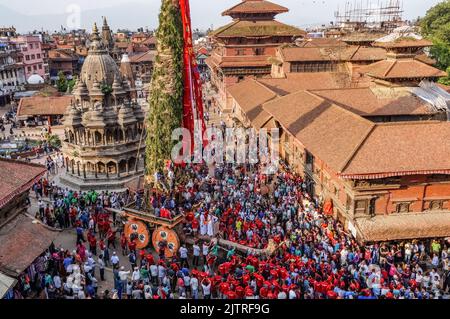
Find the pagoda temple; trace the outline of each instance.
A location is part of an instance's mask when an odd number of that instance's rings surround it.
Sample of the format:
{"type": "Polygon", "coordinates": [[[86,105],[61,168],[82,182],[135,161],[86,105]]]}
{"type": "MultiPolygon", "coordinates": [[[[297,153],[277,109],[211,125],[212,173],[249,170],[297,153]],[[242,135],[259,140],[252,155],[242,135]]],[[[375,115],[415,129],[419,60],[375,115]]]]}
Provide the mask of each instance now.
{"type": "Polygon", "coordinates": [[[120,71],[101,39],[96,24],[94,26],[89,53],[83,65],[80,77],[74,90],[74,100],[68,108],[64,118],[64,122],[66,138],[63,144],[63,152],[66,163],[66,174],[61,177],[61,182],[70,187],[79,190],[125,190],[125,184],[143,173],[144,167],[144,155],[145,143],[141,142],[145,139],[144,120],[145,116],[140,106],[132,98],[132,90],[129,83],[120,71]]]}
{"type": "Polygon", "coordinates": [[[401,36],[395,37],[388,36],[375,41],[372,46],[387,49],[387,59],[374,63],[363,68],[359,71],[374,79],[376,83],[386,86],[417,86],[422,80],[435,81],[442,77],[447,76],[446,72],[440,70],[417,59],[423,52],[424,48],[431,47],[433,43],[427,40],[419,38],[401,36]]]}
{"type": "Polygon", "coordinates": [[[218,90],[219,96],[219,103],[224,110],[226,106],[226,88],[247,78],[258,78],[270,75],[271,71],[271,65],[270,58],[275,56],[277,47],[283,44],[293,43],[298,38],[307,35],[304,31],[274,20],[278,14],[288,12],[288,8],[263,0],[243,0],[242,2],[222,13],[223,16],[230,16],[234,21],[212,32],[211,36],[215,47],[212,56],[206,61],[211,71],[211,80],[218,90]]]}

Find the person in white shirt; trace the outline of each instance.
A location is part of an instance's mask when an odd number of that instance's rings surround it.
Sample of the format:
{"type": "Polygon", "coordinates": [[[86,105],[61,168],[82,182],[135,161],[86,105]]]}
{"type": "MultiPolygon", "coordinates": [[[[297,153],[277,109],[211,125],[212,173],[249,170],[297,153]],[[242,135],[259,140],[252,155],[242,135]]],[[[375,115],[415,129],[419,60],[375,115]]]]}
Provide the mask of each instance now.
{"type": "Polygon", "coordinates": [[[205,278],[205,279],[202,280],[201,284],[203,292],[203,295],[204,299],[211,299],[211,284],[209,280],[205,278]]]}
{"type": "Polygon", "coordinates": [[[197,243],[196,242],[193,246],[193,266],[197,267],[199,266],[199,262],[200,252],[201,250],[197,243]]]}
{"type": "Polygon", "coordinates": [[[122,283],[123,287],[127,287],[127,282],[128,276],[130,273],[130,271],[125,271],[125,267],[124,269],[123,265],[118,273],[120,279],[122,283]]]}
{"type": "Polygon", "coordinates": [[[209,253],[209,245],[205,244],[207,243],[205,241],[202,246],[203,262],[205,266],[207,263],[207,257],[209,253]]]}
{"type": "Polygon", "coordinates": [[[199,284],[198,280],[194,275],[190,280],[190,286],[192,295],[192,299],[198,299],[198,290],[199,284]]]}
{"type": "Polygon", "coordinates": [[[113,252],[113,254],[110,259],[111,263],[112,264],[114,269],[117,269],[119,265],[120,260],[116,253],[117,252],[113,252]]]}
{"type": "Polygon", "coordinates": [[[180,261],[181,267],[187,266],[185,267],[188,268],[189,268],[188,255],[188,249],[187,249],[184,244],[179,250],[180,254],[180,261]]]}
{"type": "Polygon", "coordinates": [[[132,275],[132,281],[136,283],[137,282],[140,280],[140,273],[139,268],[136,267],[133,272],[132,275]]]}
{"type": "Polygon", "coordinates": [[[58,274],[53,277],[53,279],[54,285],[56,289],[60,290],[62,286],[62,284],[60,276],[58,274]]]}
{"type": "Polygon", "coordinates": [[[163,279],[166,275],[166,270],[164,266],[165,265],[160,264],[158,267],[158,275],[159,283],[162,283],[163,279]]]}
{"type": "Polygon", "coordinates": [[[158,266],[154,264],[150,265],[150,274],[152,279],[152,283],[155,285],[157,284],[158,272],[158,266]]]}

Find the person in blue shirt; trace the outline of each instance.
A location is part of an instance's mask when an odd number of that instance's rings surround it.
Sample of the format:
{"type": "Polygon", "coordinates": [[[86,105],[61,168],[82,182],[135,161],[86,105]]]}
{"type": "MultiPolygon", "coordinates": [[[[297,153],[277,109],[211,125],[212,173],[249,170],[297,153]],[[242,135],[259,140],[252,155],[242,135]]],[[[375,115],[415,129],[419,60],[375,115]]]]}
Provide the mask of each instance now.
{"type": "Polygon", "coordinates": [[[85,240],[83,234],[84,231],[82,227],[80,226],[79,225],[76,229],[77,239],[77,244],[82,243],[80,242],[85,242],[85,240]]]}

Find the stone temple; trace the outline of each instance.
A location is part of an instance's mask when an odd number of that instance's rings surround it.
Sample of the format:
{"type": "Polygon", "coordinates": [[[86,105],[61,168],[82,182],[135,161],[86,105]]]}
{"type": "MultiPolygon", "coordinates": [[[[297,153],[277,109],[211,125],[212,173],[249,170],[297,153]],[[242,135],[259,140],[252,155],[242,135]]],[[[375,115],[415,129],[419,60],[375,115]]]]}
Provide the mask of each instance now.
{"type": "Polygon", "coordinates": [[[83,65],[80,77],[73,91],[74,98],[64,117],[65,137],[63,144],[63,150],[66,166],[66,172],[61,178],[62,183],[76,190],[85,191],[93,189],[100,190],[122,191],[126,188],[126,184],[143,174],[144,170],[145,138],[144,113],[140,105],[132,98],[134,94],[129,82],[122,74],[101,39],[96,25],[94,25],[92,37],[88,55],[83,65]]]}

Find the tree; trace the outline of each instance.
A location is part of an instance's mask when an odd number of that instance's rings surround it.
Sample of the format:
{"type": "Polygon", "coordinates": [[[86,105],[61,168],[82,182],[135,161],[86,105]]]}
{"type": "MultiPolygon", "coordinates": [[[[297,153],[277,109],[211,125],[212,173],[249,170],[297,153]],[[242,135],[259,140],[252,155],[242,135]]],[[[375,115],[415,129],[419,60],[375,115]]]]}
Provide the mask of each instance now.
{"type": "Polygon", "coordinates": [[[164,169],[166,160],[170,160],[172,148],[177,141],[172,141],[171,137],[173,130],[182,126],[183,106],[183,29],[179,4],[177,0],[162,0],[161,10],[159,16],[159,27],[156,33],[157,42],[157,54],[154,67],[151,84],[149,102],[150,107],[147,122],[146,161],[146,173],[149,179],[152,179],[155,173],[162,173],[164,169]]]}
{"type": "Polygon", "coordinates": [[[72,92],[74,88],[76,83],[76,79],[75,78],[67,82],[68,88],[70,92],[72,92]]]}
{"type": "MultiPolygon", "coordinates": [[[[434,46],[431,48],[430,53],[433,58],[436,59],[438,67],[443,70],[449,70],[450,66],[450,0],[446,0],[429,9],[425,17],[420,22],[422,29],[422,34],[433,42],[434,46]]],[[[450,77],[440,79],[440,82],[445,84],[450,82],[450,77]]]]}
{"type": "Polygon", "coordinates": [[[67,80],[65,75],[61,70],[58,74],[58,79],[56,83],[57,88],[59,92],[63,92],[64,93],[66,92],[68,87],[67,80]]]}

